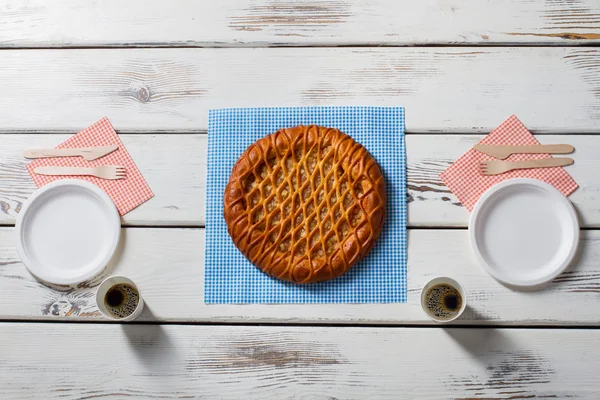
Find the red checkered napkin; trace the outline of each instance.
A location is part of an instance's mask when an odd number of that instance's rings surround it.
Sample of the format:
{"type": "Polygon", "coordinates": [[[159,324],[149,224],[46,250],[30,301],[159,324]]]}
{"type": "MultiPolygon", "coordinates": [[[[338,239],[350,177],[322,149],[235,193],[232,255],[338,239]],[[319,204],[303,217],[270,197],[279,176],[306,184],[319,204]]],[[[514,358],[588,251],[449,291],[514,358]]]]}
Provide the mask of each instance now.
{"type": "Polygon", "coordinates": [[[27,169],[38,188],[56,180],[70,178],[65,177],[37,175],[33,172],[36,167],[46,166],[92,167],[104,165],[119,165],[127,168],[127,178],[120,180],[105,180],[94,177],[80,176],[74,178],[90,181],[105,191],[112,199],[115,204],[120,215],[124,215],[141,204],[153,197],[153,193],[127,151],[107,118],[106,117],[78,133],[56,147],[63,148],[107,146],[115,144],[119,146],[118,150],[104,157],[90,162],[85,160],[81,157],[69,157],[37,159],[27,165],[27,169]]]}
{"type": "MultiPolygon", "coordinates": [[[[482,194],[493,185],[510,178],[532,178],[541,180],[554,186],[566,196],[570,195],[578,186],[572,177],[561,167],[528,169],[524,170],[517,170],[494,176],[483,176],[478,169],[478,164],[482,161],[493,160],[494,158],[478,151],[471,149],[439,175],[441,179],[470,212],[482,194]]],[[[533,145],[540,144],[516,116],[512,115],[478,143],[489,145],[533,145]]],[[[516,154],[510,156],[506,161],[515,161],[550,158],[549,154],[516,154]]]]}

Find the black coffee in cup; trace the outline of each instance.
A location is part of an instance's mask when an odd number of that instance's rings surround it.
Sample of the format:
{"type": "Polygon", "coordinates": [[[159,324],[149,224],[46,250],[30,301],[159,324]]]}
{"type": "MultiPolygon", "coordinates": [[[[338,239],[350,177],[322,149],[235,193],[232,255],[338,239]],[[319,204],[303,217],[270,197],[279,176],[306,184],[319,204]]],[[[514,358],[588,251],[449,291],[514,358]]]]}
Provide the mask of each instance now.
{"type": "Polygon", "coordinates": [[[425,293],[424,300],[425,305],[432,315],[441,320],[452,319],[460,313],[463,301],[460,291],[456,288],[446,283],[442,283],[433,286],[425,293]]]}
{"type": "Polygon", "coordinates": [[[120,283],[111,287],[106,293],[104,299],[104,304],[106,309],[111,316],[116,319],[125,318],[134,313],[134,312],[138,306],[140,300],[138,291],[134,286],[124,283],[120,283]]]}

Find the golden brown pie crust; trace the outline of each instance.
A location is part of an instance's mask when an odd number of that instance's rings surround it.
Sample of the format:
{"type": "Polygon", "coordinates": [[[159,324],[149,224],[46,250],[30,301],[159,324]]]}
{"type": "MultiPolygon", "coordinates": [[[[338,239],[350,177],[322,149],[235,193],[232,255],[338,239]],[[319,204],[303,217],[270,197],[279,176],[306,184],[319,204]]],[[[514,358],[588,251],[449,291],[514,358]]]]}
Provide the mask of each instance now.
{"type": "Polygon", "coordinates": [[[298,283],[310,283],[332,279],[346,272],[369,252],[377,240],[384,221],[386,199],[383,176],[380,167],[364,147],[337,129],[312,125],[282,129],[258,140],[243,153],[234,166],[224,196],[224,215],[229,233],[238,249],[254,264],[266,273],[277,278],[298,283]]]}

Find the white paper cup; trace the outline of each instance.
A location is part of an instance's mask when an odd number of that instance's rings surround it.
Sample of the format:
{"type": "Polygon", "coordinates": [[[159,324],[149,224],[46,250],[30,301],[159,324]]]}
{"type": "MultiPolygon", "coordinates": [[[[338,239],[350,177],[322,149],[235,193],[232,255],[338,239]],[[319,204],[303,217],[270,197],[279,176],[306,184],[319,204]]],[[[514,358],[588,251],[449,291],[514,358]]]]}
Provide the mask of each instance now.
{"type": "Polygon", "coordinates": [[[142,313],[144,305],[143,299],[138,287],[130,279],[123,276],[112,276],[105,279],[98,288],[96,295],[96,301],[99,309],[103,316],[113,321],[126,322],[134,320],[142,313]],[[139,302],[134,312],[126,317],[122,318],[115,317],[114,315],[110,314],[105,304],[105,297],[108,291],[117,284],[127,284],[133,286],[138,291],[139,297],[139,302]]]}
{"type": "Polygon", "coordinates": [[[420,299],[421,305],[426,314],[434,321],[438,323],[447,323],[455,320],[461,316],[465,309],[467,304],[467,298],[466,293],[464,289],[458,282],[453,279],[445,277],[438,277],[431,280],[425,284],[421,291],[420,299]],[[451,318],[447,319],[441,319],[434,314],[427,306],[425,302],[425,296],[428,291],[434,286],[438,285],[440,284],[445,284],[454,287],[458,291],[460,295],[462,300],[461,307],[455,316],[451,318]]]}

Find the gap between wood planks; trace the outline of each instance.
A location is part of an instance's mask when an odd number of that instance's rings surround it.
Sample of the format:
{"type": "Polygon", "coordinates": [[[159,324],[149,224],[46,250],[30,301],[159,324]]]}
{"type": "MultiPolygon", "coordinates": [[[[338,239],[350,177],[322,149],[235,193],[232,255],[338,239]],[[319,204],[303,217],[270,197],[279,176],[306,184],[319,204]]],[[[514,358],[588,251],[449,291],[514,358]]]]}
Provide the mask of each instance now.
{"type": "Polygon", "coordinates": [[[255,323],[194,321],[134,321],[123,323],[105,320],[86,320],[70,319],[52,320],[42,319],[38,320],[34,319],[2,319],[0,324],[71,324],[94,325],[144,325],[153,326],[160,325],[183,326],[228,326],[251,327],[306,327],[329,328],[371,328],[394,329],[421,329],[423,328],[434,329],[440,328],[445,329],[463,329],[467,330],[478,329],[494,330],[498,329],[531,330],[600,330],[600,325],[527,325],[523,324],[505,325],[453,324],[379,324],[369,323],[365,324],[353,323],[291,323],[275,322],[255,323]]]}
{"type": "Polygon", "coordinates": [[[53,46],[0,47],[0,51],[7,50],[81,50],[108,49],[163,49],[167,48],[178,49],[198,49],[211,48],[221,49],[244,48],[401,48],[405,47],[418,48],[443,48],[454,47],[458,48],[471,47],[495,48],[516,47],[547,47],[551,48],[558,47],[600,47],[600,43],[591,42],[567,43],[526,42],[483,43],[466,42],[446,43],[423,43],[399,44],[337,44],[333,43],[315,44],[308,45],[304,44],[295,45],[292,43],[276,43],[265,45],[225,43],[203,44],[193,45],[187,44],[152,42],[136,44],[117,44],[90,45],[86,46],[64,44],[53,46]]]}
{"type": "MultiPolygon", "coordinates": [[[[150,136],[155,135],[207,135],[208,131],[188,130],[156,130],[158,131],[117,129],[117,134],[130,135],[146,135],[150,136]]],[[[80,131],[66,131],[63,129],[56,129],[46,130],[42,129],[32,130],[33,129],[21,130],[15,129],[8,131],[3,131],[0,124],[0,135],[33,135],[37,134],[54,135],[74,135],[80,131]]],[[[414,135],[422,137],[431,136],[438,136],[443,135],[444,137],[461,136],[481,136],[482,138],[489,133],[472,131],[468,132],[457,132],[445,133],[445,130],[437,130],[417,131],[405,131],[405,135],[410,136],[414,135]]],[[[593,137],[600,136],[600,130],[586,133],[570,132],[563,133],[549,132],[538,132],[531,130],[529,131],[535,136],[556,136],[560,135],[575,136],[589,136],[593,137]]]]}
{"type": "MultiPolygon", "coordinates": [[[[121,229],[171,229],[188,230],[205,229],[205,225],[124,225],[121,229]]],[[[414,227],[407,227],[407,231],[416,230],[434,230],[457,231],[464,231],[468,230],[468,227],[454,226],[418,226],[414,227]]],[[[600,231],[600,228],[594,227],[580,227],[580,231],[600,231]]],[[[14,224],[6,225],[1,225],[0,223],[0,227],[4,227],[8,228],[16,226],[14,224]]]]}
{"type": "MultiPolygon", "coordinates": [[[[167,229],[205,229],[205,225],[155,225],[126,225],[121,228],[147,229],[149,228],[156,229],[154,228],[167,229]]],[[[414,230],[466,230],[469,228],[465,226],[407,226],[407,231],[414,230]]],[[[580,227],[580,230],[587,231],[591,231],[600,230],[600,228],[596,227],[580,227]]],[[[15,225],[0,225],[10,227],[15,225]]]]}

